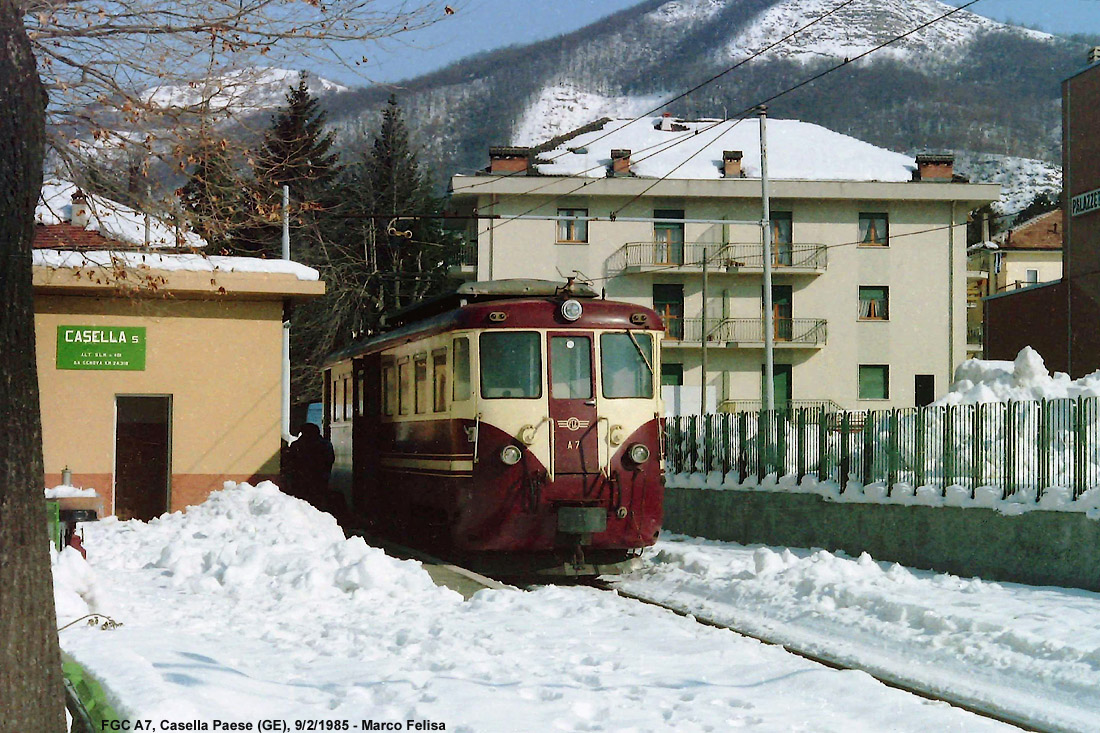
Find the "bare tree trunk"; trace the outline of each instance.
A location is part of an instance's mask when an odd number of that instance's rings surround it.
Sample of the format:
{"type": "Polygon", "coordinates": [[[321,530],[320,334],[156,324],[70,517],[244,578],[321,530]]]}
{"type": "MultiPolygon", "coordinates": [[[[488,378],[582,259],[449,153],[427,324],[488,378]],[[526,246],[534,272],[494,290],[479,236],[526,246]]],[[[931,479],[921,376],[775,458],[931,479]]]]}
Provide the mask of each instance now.
{"type": "Polygon", "coordinates": [[[0,413],[7,423],[0,433],[0,700],[4,701],[0,729],[14,731],[60,731],[64,730],[63,692],[45,522],[40,411],[35,355],[31,259],[34,224],[33,210],[41,188],[44,132],[45,98],[20,13],[13,0],[0,0],[0,145],[0,390],[0,413]]]}

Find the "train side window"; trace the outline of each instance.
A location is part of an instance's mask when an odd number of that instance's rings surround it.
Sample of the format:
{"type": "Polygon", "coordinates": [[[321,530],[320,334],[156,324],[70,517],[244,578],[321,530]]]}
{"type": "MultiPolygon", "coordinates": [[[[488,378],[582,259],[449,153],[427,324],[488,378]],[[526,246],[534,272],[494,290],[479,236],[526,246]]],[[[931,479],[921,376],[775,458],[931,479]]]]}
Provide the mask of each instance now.
{"type": "Polygon", "coordinates": [[[396,367],[392,360],[382,365],[382,382],[381,389],[382,393],[383,413],[387,416],[393,416],[397,400],[396,367]]]}
{"type": "Polygon", "coordinates": [[[480,337],[480,354],[481,396],[486,399],[528,399],[541,397],[543,371],[539,333],[532,331],[482,333],[480,337]]]}
{"type": "Polygon", "coordinates": [[[365,405],[365,398],[366,378],[365,371],[360,368],[356,371],[353,383],[355,392],[355,408],[354,417],[362,417],[366,414],[365,405]]]}
{"type": "Polygon", "coordinates": [[[351,399],[349,379],[346,377],[342,380],[343,400],[343,405],[342,416],[345,421],[351,418],[351,399]]]}
{"type": "Polygon", "coordinates": [[[398,411],[400,415],[405,415],[410,414],[412,403],[412,394],[411,365],[408,357],[404,357],[398,364],[398,411]]]}
{"type": "Polygon", "coordinates": [[[470,371],[470,346],[468,337],[458,337],[453,340],[453,387],[452,400],[457,401],[464,401],[469,399],[471,382],[470,371]]]}
{"type": "Polygon", "coordinates": [[[433,351],[432,356],[433,391],[433,410],[436,412],[444,412],[447,408],[446,402],[447,388],[447,350],[444,348],[433,351]]]}
{"type": "Polygon", "coordinates": [[[427,373],[427,354],[416,355],[414,364],[415,388],[415,413],[420,414],[428,412],[429,397],[429,393],[427,373]]]}

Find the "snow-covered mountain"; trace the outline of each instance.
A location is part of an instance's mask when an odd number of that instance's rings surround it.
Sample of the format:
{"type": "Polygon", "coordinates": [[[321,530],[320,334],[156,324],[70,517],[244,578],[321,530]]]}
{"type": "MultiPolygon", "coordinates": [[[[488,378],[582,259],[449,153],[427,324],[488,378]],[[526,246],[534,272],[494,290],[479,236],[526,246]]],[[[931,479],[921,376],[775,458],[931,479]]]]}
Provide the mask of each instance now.
{"type": "MultiPolygon", "coordinates": [[[[187,85],[171,85],[152,87],[140,93],[140,98],[158,107],[187,108],[198,108],[208,100],[211,110],[226,113],[248,113],[284,105],[289,87],[298,87],[302,74],[298,71],[265,67],[255,67],[238,70],[215,78],[195,81],[187,85]]],[[[306,85],[312,95],[319,96],[331,93],[347,91],[348,88],[326,79],[306,74],[306,85]]]]}
{"type": "MultiPolygon", "coordinates": [[[[1053,162],[1059,160],[1059,81],[1082,65],[1088,44],[1000,23],[962,9],[939,21],[953,6],[931,0],[857,0],[697,91],[660,109],[663,102],[741,61],[835,8],[838,0],[648,0],[575,32],[542,42],[485,54],[401,84],[398,96],[428,164],[440,182],[453,172],[469,172],[486,166],[488,145],[533,145],[603,117],[622,118],[659,110],[687,119],[732,117],[836,63],[926,24],[897,43],[769,103],[772,116],[811,122],[884,148],[907,153],[965,151],[987,158],[970,172],[977,181],[1012,175],[989,161],[1017,159],[1053,162]]],[[[378,111],[393,87],[349,91],[329,99],[330,119],[348,138],[374,134],[378,111]]],[[[1025,192],[1005,201],[1008,208],[1025,192]]]]}

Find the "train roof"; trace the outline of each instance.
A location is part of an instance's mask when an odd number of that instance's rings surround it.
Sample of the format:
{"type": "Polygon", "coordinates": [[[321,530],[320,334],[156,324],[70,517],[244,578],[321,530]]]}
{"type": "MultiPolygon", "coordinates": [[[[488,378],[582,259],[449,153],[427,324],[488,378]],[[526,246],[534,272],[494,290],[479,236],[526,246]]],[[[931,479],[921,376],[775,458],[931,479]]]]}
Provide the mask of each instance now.
{"type": "Polygon", "coordinates": [[[447,294],[421,302],[396,313],[384,322],[385,331],[357,342],[329,356],[325,365],[381,349],[397,343],[454,329],[481,328],[516,328],[517,321],[492,322],[488,317],[490,312],[507,305],[507,309],[524,317],[522,328],[623,328],[643,330],[662,330],[663,326],[659,316],[650,308],[636,304],[601,299],[591,286],[574,282],[567,284],[545,280],[516,279],[510,280],[469,282],[447,294]],[[585,299],[583,314],[578,321],[571,323],[557,317],[557,309],[547,307],[551,299],[585,299]],[[631,315],[645,313],[644,323],[632,322],[631,315]]]}

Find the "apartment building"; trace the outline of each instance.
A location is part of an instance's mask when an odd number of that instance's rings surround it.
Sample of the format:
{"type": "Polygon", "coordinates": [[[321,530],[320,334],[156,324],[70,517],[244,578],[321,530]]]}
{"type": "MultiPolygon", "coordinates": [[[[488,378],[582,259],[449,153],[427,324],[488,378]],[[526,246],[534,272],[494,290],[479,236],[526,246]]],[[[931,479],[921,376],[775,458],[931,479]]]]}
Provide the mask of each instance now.
{"type": "MultiPolygon", "coordinates": [[[[708,408],[734,410],[759,408],[763,386],[764,345],[762,211],[759,120],[679,120],[666,116],[635,121],[605,119],[532,148],[490,148],[490,165],[482,174],[452,177],[453,205],[460,213],[476,214],[467,231],[478,255],[467,275],[481,279],[582,276],[613,298],[652,306],[666,319],[662,382],[683,388],[682,410],[697,410],[705,382],[708,408]]],[[[770,197],[769,236],[771,249],[775,395],[777,406],[837,405],[849,408],[905,407],[929,402],[948,388],[955,366],[966,358],[966,223],[968,211],[999,198],[998,185],[969,183],[954,174],[950,155],[906,156],[794,119],[766,121],[770,197]]]]}

